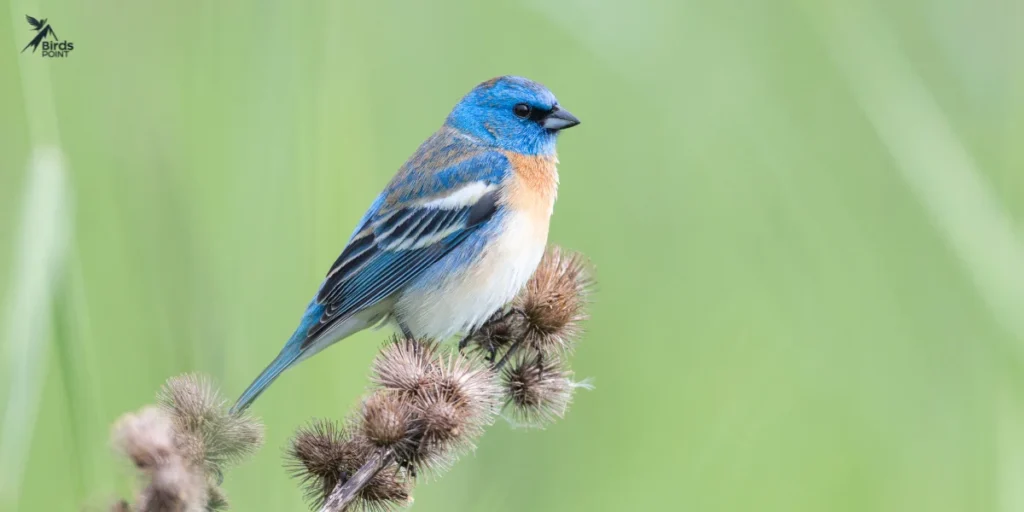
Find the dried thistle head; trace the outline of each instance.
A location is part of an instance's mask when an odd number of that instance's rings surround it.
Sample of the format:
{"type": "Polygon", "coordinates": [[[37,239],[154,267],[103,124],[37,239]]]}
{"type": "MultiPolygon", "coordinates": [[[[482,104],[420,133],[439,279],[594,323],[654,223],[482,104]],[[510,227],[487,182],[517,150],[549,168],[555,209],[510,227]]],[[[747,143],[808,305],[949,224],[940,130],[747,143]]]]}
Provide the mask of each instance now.
{"type": "Polygon", "coordinates": [[[177,421],[179,425],[189,430],[196,430],[202,428],[205,424],[217,421],[219,414],[219,410],[223,404],[212,384],[208,378],[195,374],[185,374],[168,379],[158,392],[157,400],[177,421]]]}
{"type": "Polygon", "coordinates": [[[564,416],[577,385],[571,379],[572,375],[567,366],[557,355],[545,355],[541,353],[534,353],[520,356],[502,370],[502,383],[505,394],[505,407],[510,410],[515,421],[519,424],[534,427],[543,427],[564,416]]]}
{"type": "Polygon", "coordinates": [[[485,426],[491,424],[500,403],[501,391],[493,371],[478,357],[466,356],[459,354],[451,354],[437,358],[437,371],[431,375],[428,386],[422,389],[424,393],[443,397],[464,411],[466,425],[481,429],[485,426]]]}
{"type": "Polygon", "coordinates": [[[353,439],[351,433],[332,421],[319,420],[299,429],[291,442],[291,446],[287,454],[289,467],[293,476],[300,479],[306,491],[306,497],[312,501],[322,500],[340,480],[346,479],[359,468],[369,453],[369,447],[353,439]]]}
{"type": "Polygon", "coordinates": [[[220,472],[225,465],[242,460],[257,450],[263,443],[263,427],[250,413],[229,414],[226,401],[221,398],[209,379],[195,374],[189,374],[168,379],[158,395],[158,402],[173,418],[180,448],[194,463],[205,464],[214,472],[220,472]]]}
{"type": "Polygon", "coordinates": [[[438,344],[434,341],[395,337],[387,342],[374,362],[371,379],[373,383],[381,388],[410,393],[414,393],[421,389],[436,369],[438,350],[438,344]]]}
{"type": "Polygon", "coordinates": [[[459,453],[472,447],[474,439],[493,421],[500,404],[501,391],[494,374],[478,358],[459,355],[442,355],[436,342],[394,337],[384,348],[374,364],[373,381],[380,389],[364,403],[363,413],[358,421],[362,436],[378,447],[391,447],[403,465],[418,469],[436,470],[447,466],[459,453]]]}
{"type": "Polygon", "coordinates": [[[150,482],[139,495],[136,501],[136,508],[141,511],[152,512],[206,512],[208,503],[208,496],[204,474],[201,469],[194,466],[177,456],[166,461],[160,469],[152,474],[150,482]]]}
{"type": "MultiPolygon", "coordinates": [[[[146,407],[138,413],[124,415],[113,427],[113,442],[116,448],[129,457],[148,479],[148,484],[136,497],[134,509],[142,511],[209,512],[227,509],[227,500],[219,485],[224,465],[237,460],[255,450],[261,445],[263,437],[261,424],[248,414],[232,415],[208,379],[195,375],[185,375],[169,379],[158,393],[158,405],[146,407]]],[[[132,507],[125,502],[122,506],[132,507]]]]}
{"type": "Polygon", "coordinates": [[[229,503],[226,495],[222,489],[217,485],[210,484],[207,488],[208,492],[208,500],[206,508],[207,512],[227,510],[229,506],[229,503]]]}
{"type": "Polygon", "coordinates": [[[525,342],[535,349],[547,352],[571,349],[572,342],[581,332],[580,323],[587,318],[585,307],[588,301],[589,290],[593,283],[587,260],[579,253],[565,251],[556,246],[548,249],[530,280],[513,302],[513,309],[520,312],[525,342]]]}
{"type": "Polygon", "coordinates": [[[425,471],[439,473],[448,469],[462,451],[471,449],[475,432],[470,432],[466,425],[467,421],[467,410],[457,397],[440,387],[422,391],[416,400],[417,412],[415,420],[417,436],[409,451],[399,454],[400,460],[405,464],[416,469],[417,473],[425,471]]]}
{"type": "MultiPolygon", "coordinates": [[[[307,499],[319,509],[335,487],[349,478],[365,463],[376,448],[369,440],[360,436],[354,429],[340,426],[335,422],[320,420],[300,429],[296,434],[287,455],[292,475],[302,482],[307,499]]],[[[368,510],[390,510],[405,503],[409,498],[411,484],[404,471],[394,463],[380,471],[360,493],[356,506],[368,510]]]]}
{"type": "Polygon", "coordinates": [[[402,392],[386,389],[378,389],[368,398],[364,401],[358,423],[361,434],[375,446],[379,448],[394,448],[398,453],[407,450],[410,445],[415,442],[416,434],[416,429],[414,421],[416,413],[410,395],[402,392]]]}
{"type": "Polygon", "coordinates": [[[126,455],[148,477],[149,483],[137,496],[136,504],[137,510],[177,512],[199,512],[206,509],[208,502],[207,484],[203,467],[195,464],[182,454],[178,444],[173,420],[167,412],[155,407],[146,407],[138,413],[124,415],[117,422],[113,430],[113,443],[117,449],[126,455]]]}
{"type": "Polygon", "coordinates": [[[416,469],[437,472],[444,470],[462,453],[473,449],[475,439],[482,434],[485,427],[493,423],[500,401],[501,391],[494,374],[479,359],[456,355],[437,358],[436,371],[410,401],[414,410],[411,442],[407,443],[408,450],[396,452],[400,461],[416,469]]]}
{"type": "Polygon", "coordinates": [[[115,423],[112,433],[112,442],[115,448],[129,458],[137,468],[146,473],[150,473],[158,468],[162,462],[176,452],[175,438],[172,420],[168,414],[155,407],[147,407],[136,413],[129,413],[124,415],[115,423]]]}
{"type": "Polygon", "coordinates": [[[366,487],[361,490],[357,500],[351,509],[372,512],[388,512],[405,507],[412,503],[411,491],[412,487],[412,480],[405,469],[394,463],[390,463],[375,476],[366,487]]]}

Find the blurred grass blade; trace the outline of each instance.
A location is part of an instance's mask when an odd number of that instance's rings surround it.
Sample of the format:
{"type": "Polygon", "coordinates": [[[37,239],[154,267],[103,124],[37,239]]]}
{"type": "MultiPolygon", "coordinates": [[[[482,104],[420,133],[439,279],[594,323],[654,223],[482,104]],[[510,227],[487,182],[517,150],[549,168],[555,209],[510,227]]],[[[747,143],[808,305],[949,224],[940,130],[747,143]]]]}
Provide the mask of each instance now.
{"type": "Polygon", "coordinates": [[[1010,393],[1004,393],[999,403],[996,421],[996,439],[997,491],[996,498],[998,502],[997,510],[1008,512],[1024,510],[1024,488],[1019,483],[1024,480],[1024,440],[1020,434],[1024,429],[1024,414],[1021,409],[1019,399],[1010,393]]]}
{"type": "Polygon", "coordinates": [[[60,149],[45,146],[34,152],[28,171],[20,222],[20,232],[14,248],[12,285],[7,296],[4,317],[3,359],[8,365],[3,373],[5,390],[0,428],[0,510],[17,503],[17,494],[25,466],[45,377],[45,371],[48,354],[48,340],[54,290],[63,271],[70,233],[69,194],[64,163],[60,149]]]}
{"type": "Polygon", "coordinates": [[[1019,363],[1024,361],[1024,269],[1024,243],[1018,235],[1011,216],[997,196],[924,82],[914,72],[913,64],[900,49],[893,34],[875,14],[861,8],[838,11],[833,15],[834,23],[825,29],[827,47],[851,84],[851,88],[867,118],[895,161],[896,167],[952,250],[959,258],[994,317],[1017,338],[1016,351],[1019,363]]]}

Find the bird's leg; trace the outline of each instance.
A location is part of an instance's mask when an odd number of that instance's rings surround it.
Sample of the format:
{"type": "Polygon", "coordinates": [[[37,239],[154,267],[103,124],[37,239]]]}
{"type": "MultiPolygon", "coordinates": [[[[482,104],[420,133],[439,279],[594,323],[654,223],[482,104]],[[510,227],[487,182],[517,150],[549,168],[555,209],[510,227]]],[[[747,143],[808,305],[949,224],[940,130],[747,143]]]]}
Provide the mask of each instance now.
{"type": "MultiPolygon", "coordinates": [[[[459,341],[458,348],[460,355],[468,347],[475,335],[485,327],[483,326],[471,330],[459,341]]],[[[481,342],[480,345],[483,346],[488,355],[483,359],[487,362],[493,364],[497,352],[497,348],[493,342],[485,336],[486,343],[481,342]]]]}
{"type": "Polygon", "coordinates": [[[479,327],[469,330],[465,336],[461,339],[458,345],[458,349],[460,353],[468,346],[472,338],[475,336],[479,329],[479,327]]]}
{"type": "Polygon", "coordinates": [[[523,308],[517,307],[512,307],[504,313],[501,319],[506,320],[513,315],[518,315],[525,319],[527,316],[526,312],[523,308]]]}
{"type": "Polygon", "coordinates": [[[496,357],[498,349],[495,344],[491,343],[487,348],[487,356],[485,357],[485,361],[492,365],[494,364],[496,357]]]}
{"type": "Polygon", "coordinates": [[[523,339],[518,339],[512,344],[497,364],[493,366],[494,371],[499,371],[507,364],[510,359],[518,349],[522,343],[523,339]]]}
{"type": "MultiPolygon", "coordinates": [[[[459,352],[462,352],[470,343],[473,337],[484,328],[497,322],[505,321],[511,314],[515,313],[518,308],[513,308],[506,311],[499,310],[492,314],[488,320],[482,324],[471,329],[467,333],[460,341],[458,345],[459,352]]],[[[492,346],[489,350],[491,356],[490,361],[493,362],[494,350],[492,346]]]]}

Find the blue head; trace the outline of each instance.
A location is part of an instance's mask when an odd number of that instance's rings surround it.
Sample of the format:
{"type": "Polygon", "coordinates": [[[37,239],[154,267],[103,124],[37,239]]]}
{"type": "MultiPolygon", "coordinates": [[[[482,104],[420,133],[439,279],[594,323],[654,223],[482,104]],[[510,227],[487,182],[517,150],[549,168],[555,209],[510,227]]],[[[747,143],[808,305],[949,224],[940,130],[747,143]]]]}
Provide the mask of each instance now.
{"type": "Polygon", "coordinates": [[[521,77],[503,76],[482,83],[469,92],[454,108],[446,120],[446,125],[459,130],[488,144],[503,149],[531,155],[554,153],[557,134],[563,129],[579,124],[579,119],[560,107],[554,95],[543,85],[521,77]]]}

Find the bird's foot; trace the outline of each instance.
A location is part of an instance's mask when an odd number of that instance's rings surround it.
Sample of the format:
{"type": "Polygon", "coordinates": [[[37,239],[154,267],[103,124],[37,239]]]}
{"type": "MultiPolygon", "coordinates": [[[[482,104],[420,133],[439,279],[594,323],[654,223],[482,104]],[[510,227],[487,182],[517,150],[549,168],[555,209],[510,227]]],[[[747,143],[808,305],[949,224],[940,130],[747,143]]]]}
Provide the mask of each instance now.
{"type": "Polygon", "coordinates": [[[468,346],[474,337],[477,333],[479,329],[475,328],[469,331],[460,341],[458,345],[458,349],[461,354],[468,346]]]}
{"type": "Polygon", "coordinates": [[[492,368],[496,371],[500,371],[509,361],[515,353],[520,347],[523,340],[519,339],[514,342],[504,354],[500,361],[496,364],[492,364],[492,368]]]}

